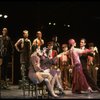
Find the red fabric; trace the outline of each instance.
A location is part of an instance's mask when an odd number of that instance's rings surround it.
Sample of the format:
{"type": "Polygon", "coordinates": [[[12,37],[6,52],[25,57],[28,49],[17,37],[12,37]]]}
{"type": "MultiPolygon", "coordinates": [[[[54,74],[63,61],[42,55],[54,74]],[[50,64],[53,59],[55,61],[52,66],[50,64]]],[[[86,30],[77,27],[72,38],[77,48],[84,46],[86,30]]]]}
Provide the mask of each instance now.
{"type": "Polygon", "coordinates": [[[52,57],[53,59],[56,55],[57,57],[57,51],[56,50],[52,50],[52,57]]]}
{"type": "Polygon", "coordinates": [[[79,92],[88,90],[89,85],[88,84],[82,70],[82,66],[80,65],[76,65],[73,69],[73,77],[72,88],[72,92],[75,93],[76,91],[79,92]]]}

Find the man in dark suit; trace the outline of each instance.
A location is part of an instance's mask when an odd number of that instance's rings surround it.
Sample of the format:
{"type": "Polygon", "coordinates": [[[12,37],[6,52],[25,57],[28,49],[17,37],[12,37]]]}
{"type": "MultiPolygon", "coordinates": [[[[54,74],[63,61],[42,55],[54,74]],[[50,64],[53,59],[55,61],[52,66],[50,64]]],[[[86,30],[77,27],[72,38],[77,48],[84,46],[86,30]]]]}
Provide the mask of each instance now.
{"type": "MultiPolygon", "coordinates": [[[[87,59],[88,55],[91,55],[92,57],[92,54],[83,54],[85,55],[81,55],[80,58],[82,64],[83,72],[86,78],[88,83],[93,90],[98,90],[100,93],[100,90],[97,85],[93,79],[90,75],[90,74],[87,69],[87,59]]],[[[80,48],[83,49],[87,49],[85,48],[86,44],[86,39],[82,38],[80,41],[80,48]]]]}

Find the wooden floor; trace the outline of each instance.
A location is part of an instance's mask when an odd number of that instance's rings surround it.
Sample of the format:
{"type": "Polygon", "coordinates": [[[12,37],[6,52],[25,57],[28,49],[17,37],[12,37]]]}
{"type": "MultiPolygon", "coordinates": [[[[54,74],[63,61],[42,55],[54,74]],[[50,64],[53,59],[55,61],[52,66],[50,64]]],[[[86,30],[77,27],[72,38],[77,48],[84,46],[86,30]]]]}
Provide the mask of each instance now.
{"type": "MultiPolygon", "coordinates": [[[[13,85],[11,86],[6,90],[5,89],[1,89],[0,94],[1,92],[0,97],[0,99],[31,99],[35,98],[35,94],[34,93],[32,98],[32,96],[28,96],[26,92],[27,97],[26,95],[24,98],[22,90],[17,88],[19,87],[15,85],[16,86],[13,85]]],[[[100,92],[99,94],[96,90],[94,93],[90,93],[84,92],[81,94],[74,94],[70,91],[72,90],[68,90],[66,91],[65,91],[67,95],[65,96],[59,95],[59,98],[55,98],[58,99],[100,99],[100,92]]],[[[45,97],[44,98],[44,99],[48,99],[48,96],[47,96],[45,97]]],[[[52,97],[51,97],[50,99],[56,99],[52,97]]],[[[58,91],[54,91],[57,93],[58,93],[58,91]]],[[[38,97],[41,98],[41,96],[38,97]]]]}

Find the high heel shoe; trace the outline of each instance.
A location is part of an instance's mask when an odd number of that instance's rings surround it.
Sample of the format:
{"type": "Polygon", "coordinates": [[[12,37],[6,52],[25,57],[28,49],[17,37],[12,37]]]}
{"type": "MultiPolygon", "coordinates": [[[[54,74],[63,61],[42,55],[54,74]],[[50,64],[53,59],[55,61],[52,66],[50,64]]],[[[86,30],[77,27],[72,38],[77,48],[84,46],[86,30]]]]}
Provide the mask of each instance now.
{"type": "Polygon", "coordinates": [[[59,96],[54,93],[52,95],[53,97],[58,98],[59,96]]]}
{"type": "Polygon", "coordinates": [[[57,98],[60,97],[53,92],[48,91],[48,96],[54,97],[57,98]]]}
{"type": "Polygon", "coordinates": [[[88,92],[91,93],[94,91],[90,88],[92,87],[88,87],[88,92]]]}

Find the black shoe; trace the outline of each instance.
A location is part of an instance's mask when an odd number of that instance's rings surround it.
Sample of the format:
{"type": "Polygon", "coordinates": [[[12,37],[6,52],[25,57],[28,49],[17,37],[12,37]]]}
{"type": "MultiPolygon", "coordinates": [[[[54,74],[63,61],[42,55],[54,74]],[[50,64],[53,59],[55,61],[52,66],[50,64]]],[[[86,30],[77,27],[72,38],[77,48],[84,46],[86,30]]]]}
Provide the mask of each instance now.
{"type": "Polygon", "coordinates": [[[63,89],[59,89],[60,95],[67,95],[64,91],[63,89]]]}
{"type": "Polygon", "coordinates": [[[63,91],[61,95],[66,96],[67,94],[63,91]]]}

